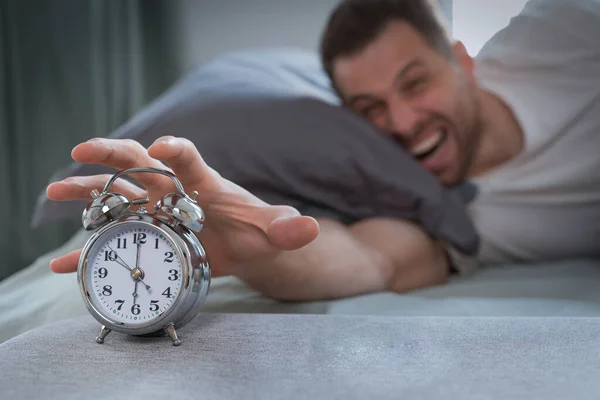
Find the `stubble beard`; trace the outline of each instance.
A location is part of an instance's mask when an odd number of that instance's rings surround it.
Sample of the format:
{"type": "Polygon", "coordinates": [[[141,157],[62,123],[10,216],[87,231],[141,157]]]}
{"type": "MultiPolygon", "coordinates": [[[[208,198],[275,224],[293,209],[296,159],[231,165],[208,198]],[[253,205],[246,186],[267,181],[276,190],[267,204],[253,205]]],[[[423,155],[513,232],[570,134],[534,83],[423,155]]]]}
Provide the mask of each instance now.
{"type": "Polygon", "coordinates": [[[471,89],[467,100],[461,105],[459,105],[459,110],[468,110],[465,120],[463,134],[459,134],[458,142],[459,151],[457,163],[458,163],[457,173],[454,184],[469,178],[472,171],[482,136],[483,121],[482,121],[479,102],[476,96],[471,89]]]}

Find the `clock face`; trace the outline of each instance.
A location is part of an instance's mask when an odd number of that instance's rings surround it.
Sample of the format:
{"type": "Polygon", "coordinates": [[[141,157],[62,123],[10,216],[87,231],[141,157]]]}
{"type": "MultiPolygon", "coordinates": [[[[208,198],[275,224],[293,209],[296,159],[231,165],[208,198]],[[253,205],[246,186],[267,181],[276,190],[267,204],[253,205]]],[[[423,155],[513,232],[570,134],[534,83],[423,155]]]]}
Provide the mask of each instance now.
{"type": "Polygon", "coordinates": [[[90,299],[95,308],[112,321],[125,323],[132,326],[146,324],[159,317],[172,306],[180,291],[184,272],[183,263],[172,240],[161,230],[152,225],[138,222],[126,222],[106,231],[93,245],[89,252],[85,278],[90,299]]]}

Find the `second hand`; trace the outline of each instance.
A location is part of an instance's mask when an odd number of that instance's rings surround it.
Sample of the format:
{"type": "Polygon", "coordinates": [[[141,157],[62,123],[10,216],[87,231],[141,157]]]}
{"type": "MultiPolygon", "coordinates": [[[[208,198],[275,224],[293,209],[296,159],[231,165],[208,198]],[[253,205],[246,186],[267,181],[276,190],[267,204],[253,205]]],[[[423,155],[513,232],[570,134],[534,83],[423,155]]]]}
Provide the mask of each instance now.
{"type": "MultiPolygon", "coordinates": [[[[107,245],[108,248],[115,254],[117,258],[115,261],[116,261],[122,266],[127,269],[131,272],[133,272],[133,268],[132,270],[127,264],[118,254],[110,245],[107,245]]],[[[142,282],[142,285],[143,283],[148,291],[151,287],[144,282],[143,280],[138,278],[138,280],[142,282]]]]}

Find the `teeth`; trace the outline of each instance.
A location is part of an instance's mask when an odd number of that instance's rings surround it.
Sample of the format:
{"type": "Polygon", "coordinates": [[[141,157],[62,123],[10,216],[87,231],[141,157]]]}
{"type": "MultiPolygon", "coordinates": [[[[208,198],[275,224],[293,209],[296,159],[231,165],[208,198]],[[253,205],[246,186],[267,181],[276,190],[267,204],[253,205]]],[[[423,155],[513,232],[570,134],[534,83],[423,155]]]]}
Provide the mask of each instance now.
{"type": "Polygon", "coordinates": [[[411,154],[417,157],[426,153],[433,149],[441,140],[443,135],[441,130],[427,139],[419,143],[410,150],[411,154]]]}

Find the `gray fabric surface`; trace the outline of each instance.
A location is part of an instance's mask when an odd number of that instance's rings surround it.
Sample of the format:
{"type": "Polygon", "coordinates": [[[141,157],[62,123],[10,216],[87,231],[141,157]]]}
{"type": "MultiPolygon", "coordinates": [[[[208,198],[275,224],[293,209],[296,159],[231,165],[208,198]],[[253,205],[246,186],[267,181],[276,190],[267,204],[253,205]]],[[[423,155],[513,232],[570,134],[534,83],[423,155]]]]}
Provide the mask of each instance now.
{"type": "MultiPolygon", "coordinates": [[[[315,53],[309,51],[277,49],[242,51],[222,56],[197,68],[127,123],[108,136],[115,138],[131,138],[147,146],[166,134],[188,138],[195,144],[208,164],[224,176],[271,204],[284,204],[294,206],[306,215],[334,218],[346,223],[372,217],[391,217],[417,221],[432,236],[443,239],[460,251],[470,255],[475,254],[479,245],[478,236],[466,211],[465,204],[473,195],[473,188],[466,183],[449,190],[441,186],[439,182],[399,145],[362,118],[340,106],[315,53]]],[[[32,222],[36,226],[66,218],[79,219],[86,202],[50,202],[42,192],[32,222]]],[[[115,171],[103,166],[74,164],[52,176],[51,181],[75,175],[89,175],[115,171]]]]}
{"type": "Polygon", "coordinates": [[[132,338],[112,332],[102,346],[93,342],[99,326],[90,316],[37,329],[0,345],[0,388],[5,399],[79,399],[83,398],[170,399],[204,398],[215,399],[457,399],[525,399],[532,400],[597,399],[600,395],[600,349],[598,345],[599,318],[416,318],[361,316],[202,314],[179,332],[183,344],[173,348],[167,338],[132,338]]]}
{"type": "MultiPolygon", "coordinates": [[[[203,311],[214,313],[254,313],[387,315],[392,316],[477,317],[600,317],[600,260],[573,259],[527,265],[507,265],[495,268],[483,268],[468,276],[455,277],[447,284],[414,291],[406,294],[378,293],[328,301],[302,302],[278,302],[250,289],[233,276],[214,279],[203,311]]],[[[88,315],[80,295],[75,274],[53,274],[48,265],[51,259],[83,246],[90,234],[82,229],[61,247],[42,256],[31,265],[0,283],[0,343],[50,322],[88,315]]]]}

